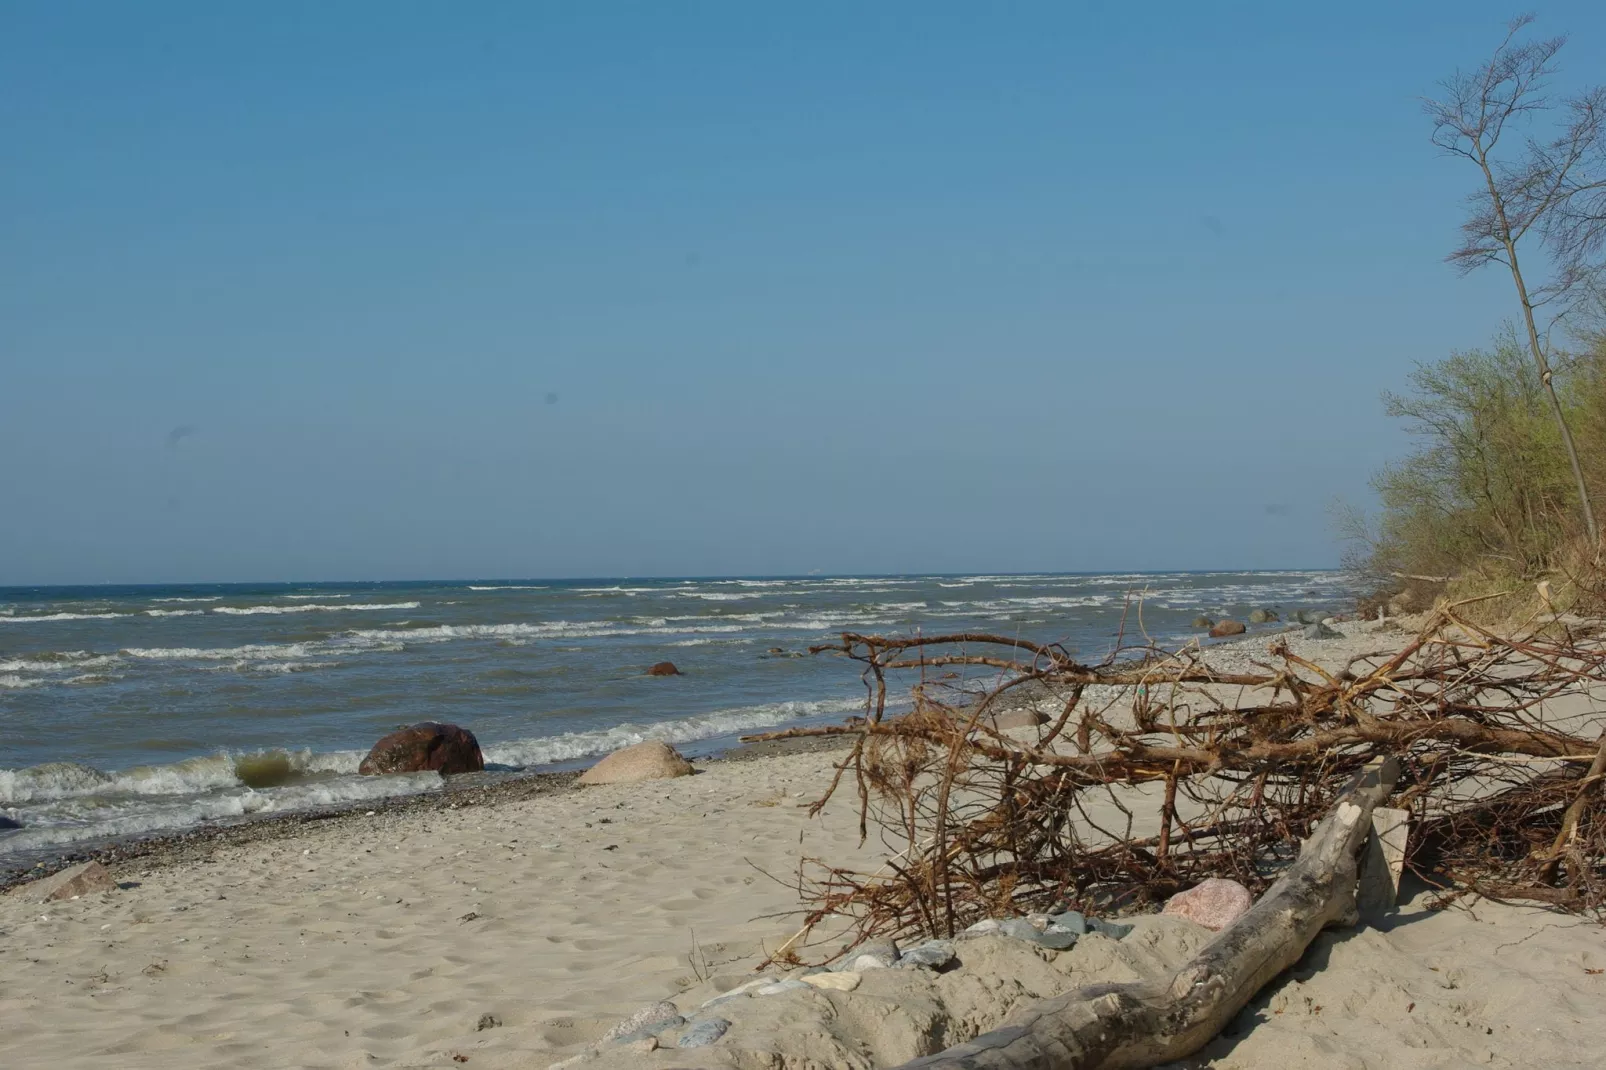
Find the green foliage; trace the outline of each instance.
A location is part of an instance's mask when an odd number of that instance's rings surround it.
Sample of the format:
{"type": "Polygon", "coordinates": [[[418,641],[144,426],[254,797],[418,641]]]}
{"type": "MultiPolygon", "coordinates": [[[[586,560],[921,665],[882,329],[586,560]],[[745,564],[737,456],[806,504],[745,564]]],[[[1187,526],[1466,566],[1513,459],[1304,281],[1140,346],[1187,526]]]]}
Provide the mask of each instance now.
{"type": "MultiPolygon", "coordinates": [[[[1479,587],[1508,580],[1530,580],[1547,574],[1574,551],[1578,537],[1576,490],[1554,417],[1532,361],[1515,333],[1508,331],[1489,349],[1456,354],[1445,360],[1415,368],[1408,393],[1384,395],[1389,414],[1403,420],[1418,444],[1404,459],[1383,469],[1372,481],[1381,502],[1381,517],[1363,555],[1351,562],[1380,581],[1404,575],[1456,576],[1479,587]]],[[[1600,500],[1606,467],[1606,346],[1594,345],[1586,354],[1565,360],[1556,379],[1559,394],[1585,463],[1592,496],[1600,500]]]]}

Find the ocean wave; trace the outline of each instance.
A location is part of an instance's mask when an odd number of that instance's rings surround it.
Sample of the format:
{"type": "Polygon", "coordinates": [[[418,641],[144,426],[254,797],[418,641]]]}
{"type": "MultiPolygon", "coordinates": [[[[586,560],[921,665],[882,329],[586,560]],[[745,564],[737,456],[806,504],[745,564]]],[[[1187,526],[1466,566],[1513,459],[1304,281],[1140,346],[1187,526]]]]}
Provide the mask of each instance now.
{"type": "Polygon", "coordinates": [[[318,611],[371,611],[397,609],[419,609],[420,603],[415,601],[392,603],[374,603],[331,605],[312,603],[289,606],[275,605],[264,605],[245,607],[213,607],[212,613],[244,616],[268,614],[272,615],[318,611]]]}
{"type": "Polygon", "coordinates": [[[45,682],[40,678],[25,678],[14,673],[10,674],[0,674],[0,689],[7,689],[18,690],[38,686],[45,682]]]}
{"type": "Polygon", "coordinates": [[[221,596],[211,596],[209,597],[171,597],[153,598],[152,601],[158,603],[204,603],[215,602],[221,600],[221,596]]]}
{"type": "Polygon", "coordinates": [[[678,597],[684,597],[695,598],[708,601],[735,601],[753,599],[765,597],[765,592],[711,592],[689,591],[687,592],[676,592],[678,597]]]}
{"type": "Polygon", "coordinates": [[[133,615],[124,613],[82,613],[58,612],[58,613],[38,615],[0,615],[0,622],[13,623],[36,623],[81,620],[94,620],[115,619],[133,615]]]}
{"type": "Polygon", "coordinates": [[[626,723],[608,728],[491,745],[483,748],[487,762],[518,766],[539,766],[612,751],[647,739],[674,743],[713,738],[808,718],[863,711],[863,699],[832,699],[828,700],[783,702],[724,710],[653,724],[626,723]]]}
{"type": "Polygon", "coordinates": [[[126,656],[147,660],[250,660],[273,659],[301,659],[310,656],[313,644],[301,643],[281,644],[248,644],[240,646],[223,648],[201,648],[191,647],[169,648],[126,648],[119,652],[126,656]]]}
{"type": "Polygon", "coordinates": [[[523,585],[469,585],[468,590],[479,591],[520,590],[548,590],[550,586],[523,585]]]}
{"type": "Polygon", "coordinates": [[[198,609],[148,609],[143,611],[145,615],[156,617],[173,617],[203,615],[205,611],[198,609]]]}
{"type": "Polygon", "coordinates": [[[278,782],[316,774],[354,774],[365,752],[353,751],[270,750],[206,755],[171,763],[139,766],[111,774],[80,763],[59,762],[12,770],[0,770],[0,804],[11,805],[96,796],[171,796],[196,794],[250,785],[253,780],[251,770],[259,771],[253,782],[262,787],[261,769],[268,766],[278,771],[270,780],[278,782]]]}
{"type": "Polygon", "coordinates": [[[118,663],[121,659],[116,655],[100,655],[85,650],[41,653],[0,661],[0,671],[9,672],[25,671],[32,672],[53,672],[80,671],[85,668],[100,667],[118,663]]]}
{"type": "Polygon", "coordinates": [[[352,596],[348,593],[332,593],[327,592],[316,594],[289,594],[282,596],[288,599],[304,600],[318,598],[348,598],[352,596]]]}

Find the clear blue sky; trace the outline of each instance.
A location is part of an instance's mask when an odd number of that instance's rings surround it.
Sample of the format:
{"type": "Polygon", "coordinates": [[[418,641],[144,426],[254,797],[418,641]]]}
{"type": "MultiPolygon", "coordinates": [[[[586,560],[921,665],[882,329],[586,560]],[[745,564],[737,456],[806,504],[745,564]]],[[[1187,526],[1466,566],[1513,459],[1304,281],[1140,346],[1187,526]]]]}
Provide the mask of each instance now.
{"type": "MultiPolygon", "coordinates": [[[[1377,400],[1419,361],[1484,342],[1512,312],[1509,280],[1491,273],[1460,281],[1445,264],[1470,175],[1433,152],[1417,101],[1442,76],[1485,55],[1514,8],[1480,0],[1421,4],[475,3],[10,3],[0,15],[0,585],[54,582],[1323,566],[1339,557],[1327,510],[1335,496],[1365,501],[1368,474],[1403,445],[1377,400]]],[[[1544,7],[1538,30],[1573,34],[1562,60],[1571,78],[1606,77],[1606,4],[1577,2],[1544,7]]]]}

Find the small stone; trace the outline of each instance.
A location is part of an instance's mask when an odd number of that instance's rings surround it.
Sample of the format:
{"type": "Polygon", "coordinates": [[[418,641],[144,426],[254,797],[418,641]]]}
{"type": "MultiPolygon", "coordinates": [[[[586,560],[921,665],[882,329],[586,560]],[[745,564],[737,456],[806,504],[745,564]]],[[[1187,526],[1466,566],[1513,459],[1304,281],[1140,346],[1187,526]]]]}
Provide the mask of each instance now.
{"type": "Polygon", "coordinates": [[[482,1031],[493,1028],[500,1027],[502,1024],[501,1020],[492,1014],[487,1013],[480,1016],[476,1025],[476,1031],[482,1031]]]}
{"type": "Polygon", "coordinates": [[[1211,638],[1218,638],[1243,634],[1246,630],[1246,626],[1242,622],[1231,620],[1221,620],[1210,629],[1209,634],[1211,638]]]}
{"type": "Polygon", "coordinates": [[[1026,916],[1026,920],[1036,928],[1039,932],[1043,932],[1047,930],[1051,923],[1050,916],[1046,913],[1031,913],[1026,916]]]}
{"type": "Polygon", "coordinates": [[[1320,640],[1344,638],[1341,633],[1329,626],[1328,622],[1317,622],[1307,625],[1303,632],[1303,638],[1310,640],[1320,640]]]}
{"type": "Polygon", "coordinates": [[[681,1048],[693,1048],[707,1046],[720,1039],[730,1027],[731,1022],[722,1018],[711,1018],[693,1023],[678,1039],[677,1046],[681,1048]]]}
{"type": "Polygon", "coordinates": [[[68,868],[39,882],[37,886],[41,901],[67,900],[95,892],[112,891],[115,887],[115,883],[107,869],[96,860],[68,868]]]}
{"type": "Polygon", "coordinates": [[[951,941],[936,939],[927,942],[903,954],[896,963],[899,967],[940,969],[953,961],[956,956],[956,950],[951,941]]]}
{"type": "Polygon", "coordinates": [[[897,962],[899,957],[899,950],[895,942],[888,940],[877,940],[866,942],[848,953],[833,970],[844,971],[889,968],[897,962]]]}
{"type": "Polygon", "coordinates": [[[1084,915],[1076,911],[1067,911],[1050,915],[1051,931],[1055,929],[1080,935],[1085,935],[1089,930],[1089,924],[1084,915]]]}
{"type": "Polygon", "coordinates": [[[1046,714],[1034,709],[1018,709],[1004,711],[992,716],[990,720],[993,728],[998,731],[1035,727],[1047,723],[1050,719],[1046,714]]]}
{"type": "Polygon", "coordinates": [[[1165,915],[1184,918],[1215,931],[1226,928],[1250,909],[1254,899],[1248,889],[1236,881],[1217,878],[1210,878],[1193,887],[1173,896],[1167,901],[1162,911],[1165,915]]]}
{"type": "Polygon", "coordinates": [[[801,980],[791,979],[787,979],[777,982],[763,985],[754,990],[754,994],[758,996],[769,996],[778,995],[790,991],[807,989],[811,986],[801,980]]]}
{"type": "Polygon", "coordinates": [[[1131,933],[1135,927],[1131,924],[1114,922],[1103,919],[1094,918],[1088,920],[1088,925],[1092,932],[1116,940],[1122,939],[1131,933]]]}
{"type": "Polygon", "coordinates": [[[804,986],[828,990],[851,991],[859,986],[861,978],[860,972],[840,972],[816,974],[802,978],[801,982],[804,986]]]}
{"type": "Polygon", "coordinates": [[[1002,924],[998,919],[993,919],[989,918],[976,922],[965,930],[966,933],[982,934],[997,931],[1001,928],[1002,924]]]}
{"type": "Polygon", "coordinates": [[[1053,950],[1068,950],[1076,945],[1080,935],[1069,931],[1061,932],[1047,931],[1037,935],[1034,942],[1043,947],[1053,950]]]}
{"type": "Polygon", "coordinates": [[[603,1034],[602,1041],[629,1041],[648,1033],[655,1033],[683,1021],[676,1006],[669,1001],[661,1001],[642,1008],[629,1017],[616,1024],[603,1034]]]}
{"type": "Polygon", "coordinates": [[[1035,942],[1040,934],[1036,927],[1023,918],[1007,919],[999,924],[999,930],[1002,934],[1026,941],[1035,942]]]}

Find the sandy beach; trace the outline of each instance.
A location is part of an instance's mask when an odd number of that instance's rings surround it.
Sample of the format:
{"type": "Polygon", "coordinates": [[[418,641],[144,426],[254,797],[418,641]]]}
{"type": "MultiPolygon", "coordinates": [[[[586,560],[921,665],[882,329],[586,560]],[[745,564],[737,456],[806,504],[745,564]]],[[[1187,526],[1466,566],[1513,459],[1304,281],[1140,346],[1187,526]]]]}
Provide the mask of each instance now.
{"type": "MultiPolygon", "coordinates": [[[[47,905],[24,883],[0,900],[0,1064],[9,1067],[429,1067],[542,1068],[582,1053],[611,1026],[643,1005],[669,998],[683,1011],[754,978],[753,968],[795,929],[796,891],[785,884],[804,854],[873,870],[883,850],[874,838],[862,849],[846,798],[811,820],[805,811],[831,775],[832,750],[698,763],[698,775],[640,784],[579,787],[561,779],[524,798],[450,798],[283,825],[265,834],[113,863],[119,889],[47,905]]],[[[1325,933],[1297,968],[1268,987],[1205,1052],[1182,1065],[1251,1069],[1292,1066],[1325,1068],[1599,1066],[1599,1013],[1606,990],[1606,931],[1589,921],[1537,908],[1464,898],[1449,909],[1431,910],[1432,892],[1414,887],[1398,915],[1380,926],[1325,933]]],[[[790,992],[770,999],[821,1025],[849,1055],[768,1053],[753,1029],[705,1049],[630,1055],[629,1066],[875,1066],[901,1053],[897,1002],[914,996],[888,983],[859,990],[790,992]]],[[[977,1014],[992,1014],[1092,979],[1091,971],[1167,962],[1210,935],[1141,927],[1130,950],[1098,956],[1096,940],[1063,957],[1036,953],[1017,962],[960,947],[977,1014]]],[[[1326,645],[1329,661],[1379,643],[1369,635],[1326,645]]],[[[1246,645],[1221,656],[1251,656],[1246,645]]]]}

